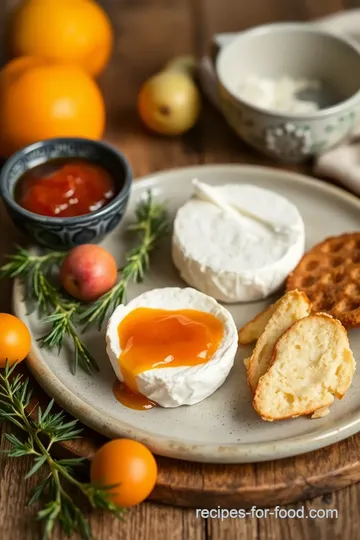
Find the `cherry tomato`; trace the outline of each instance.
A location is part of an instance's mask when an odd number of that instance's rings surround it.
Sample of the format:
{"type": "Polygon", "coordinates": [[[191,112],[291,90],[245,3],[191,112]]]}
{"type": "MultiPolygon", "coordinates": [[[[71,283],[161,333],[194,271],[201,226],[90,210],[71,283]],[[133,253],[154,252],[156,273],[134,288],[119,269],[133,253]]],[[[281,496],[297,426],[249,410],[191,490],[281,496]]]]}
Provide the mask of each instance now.
{"type": "Polygon", "coordinates": [[[4,367],[7,359],[10,367],[15,361],[21,362],[29,353],[31,346],[31,338],[29,330],[21,320],[11,314],[5,313],[0,313],[0,367],[4,367]]]}
{"type": "Polygon", "coordinates": [[[92,484],[100,486],[116,486],[109,490],[109,498],[117,505],[121,507],[128,507],[136,505],[146,499],[153,489],[155,485],[157,476],[157,465],[153,455],[146,446],[139,442],[127,439],[116,439],[107,443],[97,451],[91,463],[90,475],[92,484]]]}

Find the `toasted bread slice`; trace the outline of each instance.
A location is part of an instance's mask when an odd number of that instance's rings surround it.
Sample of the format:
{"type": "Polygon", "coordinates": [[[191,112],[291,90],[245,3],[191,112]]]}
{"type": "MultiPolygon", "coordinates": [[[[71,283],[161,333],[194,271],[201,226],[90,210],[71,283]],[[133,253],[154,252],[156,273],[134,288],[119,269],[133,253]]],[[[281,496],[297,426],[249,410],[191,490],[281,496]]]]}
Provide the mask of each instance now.
{"type": "Polygon", "coordinates": [[[328,407],[323,407],[321,408],[314,411],[314,412],[311,416],[312,419],[321,418],[329,414],[330,411],[328,407]]]}
{"type": "Polygon", "coordinates": [[[250,361],[250,357],[246,358],[244,358],[243,361],[244,364],[247,370],[249,362],[250,361]]]}
{"type": "Polygon", "coordinates": [[[351,384],[355,369],[355,361],[349,343],[347,334],[341,323],[328,315],[321,313],[298,320],[282,335],[275,345],[270,368],[261,378],[257,387],[253,402],[253,406],[263,419],[271,421],[312,414],[316,411],[323,410],[332,404],[335,396],[340,400],[351,384]]]}
{"type": "Polygon", "coordinates": [[[269,306],[263,311],[261,313],[257,314],[255,318],[250,321],[241,328],[238,333],[238,340],[239,344],[245,345],[250,344],[258,340],[258,339],[264,331],[267,324],[269,320],[273,314],[279,302],[279,300],[273,304],[269,306]]]}
{"type": "Polygon", "coordinates": [[[297,320],[309,315],[311,310],[310,302],[305,293],[296,290],[287,292],[277,303],[274,312],[267,324],[264,331],[259,338],[248,363],[247,375],[249,386],[254,394],[259,380],[269,368],[274,346],[281,335],[297,320]]]}

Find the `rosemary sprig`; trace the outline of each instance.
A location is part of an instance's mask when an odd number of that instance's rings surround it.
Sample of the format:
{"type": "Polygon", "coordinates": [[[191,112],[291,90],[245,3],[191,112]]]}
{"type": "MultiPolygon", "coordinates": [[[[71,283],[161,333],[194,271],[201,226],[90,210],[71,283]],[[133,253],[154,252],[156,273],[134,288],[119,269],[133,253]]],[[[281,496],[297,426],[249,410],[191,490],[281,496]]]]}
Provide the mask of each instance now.
{"type": "Polygon", "coordinates": [[[139,242],[137,246],[125,255],[126,262],[120,272],[121,277],[117,284],[108,292],[103,295],[89,307],[80,309],[79,320],[83,325],[83,331],[96,324],[99,330],[100,330],[108,314],[114,310],[118,305],[126,301],[127,285],[132,281],[136,283],[141,282],[150,265],[150,255],[159,239],[164,235],[168,227],[168,222],[166,210],[162,204],[155,203],[152,197],[152,193],[149,191],[146,198],[138,204],[136,211],[136,223],[130,226],[129,230],[136,232],[139,237],[139,242]]]}
{"type": "Polygon", "coordinates": [[[26,298],[36,305],[40,315],[48,311],[53,305],[54,298],[57,294],[55,287],[48,281],[47,276],[51,275],[54,268],[61,263],[67,253],[61,252],[50,252],[43,255],[34,254],[25,249],[20,246],[16,246],[16,252],[11,255],[6,255],[5,258],[9,261],[0,268],[0,279],[5,278],[20,278],[26,285],[25,290],[26,298]]]}
{"type": "Polygon", "coordinates": [[[56,522],[60,524],[65,534],[69,536],[74,532],[78,532],[84,540],[90,540],[92,536],[89,524],[81,509],[75,504],[70,493],[75,490],[83,495],[92,508],[110,511],[121,520],[124,511],[109,500],[107,489],[99,488],[89,483],[84,483],[76,479],[73,471],[84,463],[82,458],[66,459],[56,459],[50,455],[51,446],[56,442],[70,440],[79,437],[82,430],[78,428],[76,419],[68,422],[63,411],[56,413],[52,412],[53,401],[50,402],[45,411],[38,407],[38,415],[36,420],[31,419],[26,411],[31,399],[32,391],[29,387],[29,379],[23,380],[22,374],[14,375],[15,364],[10,368],[6,365],[4,372],[0,374],[0,421],[9,421],[27,435],[23,442],[15,434],[9,433],[5,435],[11,446],[7,454],[11,457],[32,456],[34,461],[32,468],[28,471],[26,478],[30,477],[38,471],[44,469],[44,479],[34,488],[28,505],[41,501],[43,505],[37,514],[37,519],[44,522],[43,540],[47,539],[51,533],[56,522]]]}
{"type": "Polygon", "coordinates": [[[9,262],[0,269],[0,278],[8,277],[12,278],[17,277],[21,279],[25,286],[26,299],[36,306],[40,316],[44,317],[42,323],[51,325],[49,332],[39,339],[40,346],[51,348],[57,347],[60,351],[66,337],[71,340],[74,351],[70,368],[74,375],[79,364],[88,373],[99,369],[94,359],[83,342],[79,337],[75,328],[75,317],[80,308],[80,304],[75,301],[69,300],[63,296],[51,281],[51,276],[56,266],[62,261],[66,254],[61,252],[51,252],[44,255],[36,255],[19,246],[15,254],[7,257],[9,262]]]}
{"type": "Polygon", "coordinates": [[[61,349],[66,338],[72,343],[74,353],[70,367],[71,371],[75,374],[79,365],[90,374],[99,368],[77,331],[76,326],[82,327],[82,332],[95,324],[100,330],[105,319],[119,304],[125,302],[127,287],[130,281],[140,282],[149,266],[149,257],[157,242],[167,229],[167,215],[163,205],[154,202],[150,190],[146,198],[139,203],[136,209],[136,222],[128,228],[138,234],[138,245],[125,255],[125,264],[120,271],[120,278],[118,282],[111,290],[89,306],[84,307],[79,302],[70,299],[62,293],[59,287],[53,279],[54,272],[67,253],[57,252],[51,252],[44,255],[36,255],[21,247],[17,247],[15,254],[7,256],[8,262],[0,268],[0,279],[5,277],[18,278],[24,283],[27,300],[37,308],[39,316],[43,317],[43,323],[51,325],[49,331],[39,340],[42,347],[61,349]]]}
{"type": "Polygon", "coordinates": [[[74,321],[80,305],[78,303],[65,300],[58,301],[54,305],[55,311],[44,319],[44,323],[52,324],[49,332],[40,338],[40,343],[41,347],[46,347],[50,349],[58,346],[59,352],[63,344],[66,336],[70,338],[72,342],[74,353],[70,367],[72,373],[76,374],[79,365],[90,374],[94,371],[99,371],[98,365],[86,346],[79,336],[74,325],[74,321]]]}

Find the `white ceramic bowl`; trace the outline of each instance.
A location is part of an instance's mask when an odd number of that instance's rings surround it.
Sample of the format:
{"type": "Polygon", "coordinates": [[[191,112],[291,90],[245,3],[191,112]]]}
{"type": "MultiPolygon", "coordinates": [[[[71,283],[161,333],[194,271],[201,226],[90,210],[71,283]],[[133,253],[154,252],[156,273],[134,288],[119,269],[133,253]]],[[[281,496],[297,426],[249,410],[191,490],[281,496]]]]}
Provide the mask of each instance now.
{"type": "Polygon", "coordinates": [[[350,135],[359,118],[360,108],[360,52],[352,42],[334,35],[310,25],[302,23],[277,23],[254,28],[239,34],[219,52],[216,61],[216,66],[221,106],[228,123],[246,142],[272,157],[287,161],[301,161],[334,146],[350,135]],[[309,114],[285,114],[260,108],[241,99],[238,95],[241,83],[249,74],[267,78],[277,78],[285,75],[295,79],[302,78],[319,80],[337,96],[336,103],[309,114]]]}

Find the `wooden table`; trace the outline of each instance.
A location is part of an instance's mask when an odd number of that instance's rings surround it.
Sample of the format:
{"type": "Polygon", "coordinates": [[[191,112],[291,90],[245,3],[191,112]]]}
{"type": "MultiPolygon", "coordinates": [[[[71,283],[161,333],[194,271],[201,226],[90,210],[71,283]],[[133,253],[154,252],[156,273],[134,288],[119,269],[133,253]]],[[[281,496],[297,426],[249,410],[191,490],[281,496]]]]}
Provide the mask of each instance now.
{"type": "MultiPolygon", "coordinates": [[[[186,53],[202,54],[206,52],[210,39],[214,32],[239,30],[261,23],[283,20],[304,20],[318,17],[346,8],[360,7],[360,0],[102,0],[114,26],[116,38],[112,61],[101,81],[108,107],[108,126],[107,139],[116,144],[129,158],[136,176],[167,168],[202,163],[224,163],[229,162],[274,165],[270,160],[264,158],[240,142],[227,127],[221,117],[207,103],[196,128],[187,136],[171,140],[151,135],[142,128],[136,113],[136,98],[139,87],[144,80],[163,66],[171,57],[186,53]]],[[[90,519],[95,537],[100,540],[206,540],[230,540],[234,539],[261,540],[331,540],[343,538],[350,540],[359,538],[360,516],[360,484],[305,503],[305,513],[311,508],[337,508],[338,519],[250,519],[197,519],[194,511],[145,503],[129,512],[124,523],[118,522],[109,515],[93,514],[90,519]]],[[[37,481],[36,475],[28,481],[22,480],[29,467],[29,460],[0,458],[0,540],[32,540],[40,537],[40,528],[32,520],[33,510],[25,507],[26,498],[37,481]]],[[[0,207],[0,262],[17,236],[0,207]]],[[[8,283],[0,283],[0,311],[10,311],[10,292],[8,283]]],[[[4,27],[7,13],[18,1],[2,0],[0,4],[0,27],[4,27]]],[[[3,436],[8,428],[2,425],[1,449],[8,448],[3,436]]],[[[65,537],[57,530],[52,538],[61,539],[65,537]]],[[[301,502],[291,508],[300,508],[301,502]]]]}

